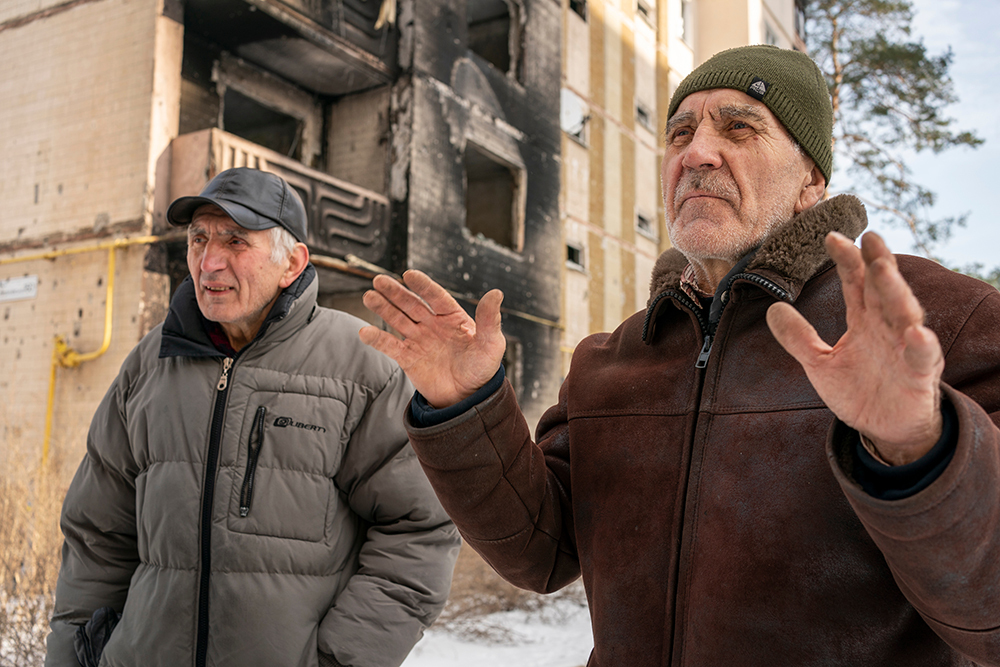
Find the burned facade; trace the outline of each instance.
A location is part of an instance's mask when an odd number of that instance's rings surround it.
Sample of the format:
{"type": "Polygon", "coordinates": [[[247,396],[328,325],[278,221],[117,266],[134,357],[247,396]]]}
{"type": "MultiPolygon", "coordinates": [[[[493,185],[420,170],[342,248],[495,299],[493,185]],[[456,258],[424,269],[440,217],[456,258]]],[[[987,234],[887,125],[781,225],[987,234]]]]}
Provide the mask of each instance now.
{"type": "MultiPolygon", "coordinates": [[[[493,286],[506,292],[504,328],[509,338],[508,372],[529,414],[538,416],[558,386],[558,315],[560,230],[558,220],[558,55],[559,7],[551,0],[461,0],[401,3],[398,29],[375,29],[379,5],[363,0],[268,2],[188,0],[177,9],[184,26],[178,134],[171,147],[170,198],[195,191],[219,169],[244,164],[276,171],[297,188],[310,214],[310,252],[399,274],[410,268],[422,269],[448,288],[468,307],[493,286]],[[537,65],[524,66],[526,52],[537,65]]],[[[319,263],[322,303],[369,317],[359,303],[369,280],[319,263]]],[[[184,243],[176,242],[168,254],[172,285],[184,277],[184,243]]]]}
{"type": "Polygon", "coordinates": [[[591,332],[611,329],[645,303],[649,271],[667,243],[658,188],[659,134],[670,94],[686,72],[721,48],[763,41],[801,49],[801,0],[351,0],[15,0],[0,4],[0,55],[7,69],[0,81],[0,201],[0,438],[11,451],[38,458],[48,441],[68,472],[77,466],[90,417],[125,357],[142,335],[164,318],[171,291],[187,273],[183,234],[165,224],[163,214],[173,197],[196,193],[215,173],[232,166],[251,166],[280,173],[298,190],[310,213],[310,250],[320,271],[321,303],[373,320],[359,300],[375,272],[421,268],[450,289],[467,310],[491,287],[503,289],[508,373],[531,424],[554,399],[577,342],[591,332]]]}
{"type": "Polygon", "coordinates": [[[80,458],[88,419],[124,357],[142,335],[163,318],[171,292],[187,274],[184,235],[165,223],[164,212],[173,197],[195,193],[219,171],[237,165],[278,172],[298,190],[310,217],[309,246],[320,274],[321,303],[372,319],[359,300],[374,273],[422,269],[447,287],[470,312],[481,294],[496,286],[504,291],[509,374],[531,419],[553,400],[559,381],[559,155],[560,6],[552,0],[346,0],[76,0],[69,2],[16,3],[0,8],[0,52],[12,63],[32,61],[32,69],[14,77],[0,106],[0,130],[11,147],[0,185],[6,203],[0,220],[0,284],[4,286],[1,390],[5,441],[35,457],[49,438],[69,471],[80,458]],[[54,353],[55,335],[66,341],[54,353]],[[21,281],[36,281],[25,293],[21,281]]]}

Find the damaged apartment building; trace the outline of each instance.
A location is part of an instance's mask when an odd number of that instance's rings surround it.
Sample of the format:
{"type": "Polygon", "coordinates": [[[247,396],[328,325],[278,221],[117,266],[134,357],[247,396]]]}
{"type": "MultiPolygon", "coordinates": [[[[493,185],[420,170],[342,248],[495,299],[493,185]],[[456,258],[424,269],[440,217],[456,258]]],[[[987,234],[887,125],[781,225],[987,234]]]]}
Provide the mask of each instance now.
{"type": "Polygon", "coordinates": [[[88,421],[127,353],[145,332],[163,320],[171,292],[187,274],[184,236],[164,222],[165,207],[178,195],[196,194],[217,172],[235,165],[277,172],[295,187],[309,212],[309,248],[320,275],[321,303],[372,319],[360,302],[375,273],[421,269],[440,281],[470,310],[490,287],[503,289],[510,375],[529,413],[539,414],[559,384],[559,154],[560,6],[553,0],[370,0],[17,0],[0,5],[0,51],[8,67],[0,89],[0,134],[6,147],[0,183],[4,205],[0,211],[0,365],[0,425],[7,452],[49,457],[70,472],[83,452],[88,421]]]}
{"type": "Polygon", "coordinates": [[[0,455],[50,461],[64,476],[77,467],[91,416],[129,350],[165,316],[171,292],[187,274],[184,234],[164,223],[165,210],[174,197],[196,193],[218,172],[235,165],[277,172],[291,183],[306,204],[322,303],[373,320],[360,301],[374,274],[421,269],[446,286],[469,311],[491,287],[503,289],[508,374],[531,425],[553,401],[577,341],[593,331],[608,330],[643,305],[652,260],[668,245],[658,191],[659,141],[669,94],[687,71],[719,49],[762,40],[801,49],[800,6],[793,0],[9,0],[0,4],[0,52],[7,71],[0,81],[0,198],[0,455]]]}

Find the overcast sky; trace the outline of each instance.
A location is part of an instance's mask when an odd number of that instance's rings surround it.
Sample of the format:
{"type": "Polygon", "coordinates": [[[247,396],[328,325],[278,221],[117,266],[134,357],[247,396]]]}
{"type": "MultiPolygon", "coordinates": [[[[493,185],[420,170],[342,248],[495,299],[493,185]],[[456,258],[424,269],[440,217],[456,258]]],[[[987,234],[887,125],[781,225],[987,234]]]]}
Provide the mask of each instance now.
{"type": "MultiPolygon", "coordinates": [[[[956,148],[937,155],[929,152],[916,156],[910,164],[916,181],[939,195],[935,213],[940,216],[970,213],[967,228],[956,228],[950,241],[937,248],[937,254],[952,265],[964,265],[979,262],[989,269],[1000,265],[1000,225],[998,219],[1000,188],[996,178],[1000,171],[1000,3],[996,0],[912,0],[915,11],[914,36],[922,36],[930,54],[939,55],[950,46],[954,54],[951,72],[960,102],[950,107],[948,115],[956,119],[958,128],[973,130],[987,142],[977,149],[956,148]]],[[[884,234],[894,252],[912,252],[912,243],[907,232],[873,223],[870,228],[884,234]]]]}

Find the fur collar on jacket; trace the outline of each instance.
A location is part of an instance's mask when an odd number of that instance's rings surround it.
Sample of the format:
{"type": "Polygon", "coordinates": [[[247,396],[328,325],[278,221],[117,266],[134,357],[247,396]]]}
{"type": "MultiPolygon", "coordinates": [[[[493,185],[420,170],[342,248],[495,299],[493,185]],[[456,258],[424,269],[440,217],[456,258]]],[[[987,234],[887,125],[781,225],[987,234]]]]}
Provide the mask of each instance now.
{"type": "MultiPolygon", "coordinates": [[[[838,195],[798,214],[764,241],[746,268],[747,272],[769,271],[792,287],[791,292],[797,295],[804,283],[830,261],[824,245],[825,236],[831,231],[837,231],[855,240],[868,224],[863,204],[856,197],[849,195],[838,195]]],[[[658,295],[669,289],[679,289],[681,274],[689,261],[676,248],[670,248],[659,256],[652,273],[649,300],[646,307],[651,306],[658,295]]]]}

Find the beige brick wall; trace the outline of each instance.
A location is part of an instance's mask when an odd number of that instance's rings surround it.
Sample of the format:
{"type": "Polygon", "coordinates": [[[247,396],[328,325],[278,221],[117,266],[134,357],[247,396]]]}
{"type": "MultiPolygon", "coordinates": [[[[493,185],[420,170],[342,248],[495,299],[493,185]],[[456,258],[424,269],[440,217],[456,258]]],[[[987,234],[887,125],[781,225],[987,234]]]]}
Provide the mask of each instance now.
{"type": "Polygon", "coordinates": [[[0,169],[0,242],[79,232],[142,219],[145,213],[153,71],[153,43],[156,20],[156,0],[99,0],[0,32],[0,59],[6,72],[0,79],[0,131],[6,150],[0,169]]]}
{"type": "MultiPolygon", "coordinates": [[[[37,298],[0,303],[0,366],[0,430],[5,444],[41,455],[54,337],[60,334],[74,350],[83,353],[99,350],[103,341],[108,268],[108,251],[101,250],[57,258],[0,265],[0,280],[27,275],[39,275],[37,298]]],[[[146,248],[138,246],[117,250],[113,305],[113,328],[110,348],[103,356],[74,368],[57,370],[55,406],[51,444],[55,462],[62,461],[71,469],[75,467],[84,451],[86,429],[95,408],[138,338],[139,308],[142,269],[146,248]]]]}
{"type": "Polygon", "coordinates": [[[66,0],[4,0],[0,5],[0,24],[1,24],[26,18],[43,11],[64,4],[66,0]]]}
{"type": "MultiPolygon", "coordinates": [[[[130,231],[134,235],[149,230],[154,176],[170,137],[176,133],[176,90],[179,86],[180,26],[158,15],[159,0],[84,0],[55,11],[31,14],[63,3],[4,2],[0,22],[27,15],[34,20],[10,23],[0,33],[0,55],[7,73],[0,80],[0,134],[7,149],[0,168],[0,259],[9,260],[55,249],[81,249],[130,231]]],[[[32,299],[0,303],[0,432],[5,446],[41,456],[54,336],[63,335],[73,349],[85,353],[99,349],[104,337],[108,250],[97,250],[50,259],[0,264],[0,280],[27,275],[39,276],[38,295],[32,299]]],[[[117,249],[111,346],[104,355],[73,369],[57,369],[51,457],[65,475],[72,474],[84,450],[86,430],[94,411],[124,359],[139,339],[143,309],[142,289],[163,291],[163,283],[143,271],[146,245],[117,249]]]]}
{"type": "Polygon", "coordinates": [[[655,11],[649,22],[634,10],[634,0],[596,0],[588,3],[586,23],[564,4],[564,44],[563,83],[590,105],[586,146],[564,137],[561,208],[565,240],[585,249],[586,270],[567,269],[563,277],[563,347],[567,361],[572,349],[586,333],[612,329],[647,302],[650,273],[658,255],[670,245],[665,230],[658,169],[663,155],[662,135],[670,95],[686,73],[717,50],[760,41],[765,19],[784,36],[792,30],[793,0],[696,0],[686,43],[682,38],[681,0],[661,0],[645,3],[655,11]],[[655,219],[654,233],[641,233],[636,230],[636,213],[655,219]],[[655,125],[651,128],[634,121],[636,103],[642,103],[655,125]]]}

